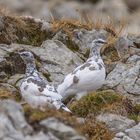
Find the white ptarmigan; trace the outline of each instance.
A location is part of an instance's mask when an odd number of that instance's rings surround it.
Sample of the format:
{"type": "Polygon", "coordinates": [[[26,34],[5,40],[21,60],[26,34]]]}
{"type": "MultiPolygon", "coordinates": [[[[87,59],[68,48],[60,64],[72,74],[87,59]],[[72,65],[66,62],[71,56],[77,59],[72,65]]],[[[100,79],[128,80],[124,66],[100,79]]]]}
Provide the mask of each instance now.
{"type": "Polygon", "coordinates": [[[19,53],[21,57],[24,61],[26,65],[26,75],[22,82],[21,81],[20,89],[22,96],[28,104],[29,104],[34,108],[38,108],[42,110],[44,110],[48,107],[59,109],[62,109],[68,112],[72,112],[60,101],[62,100],[62,96],[59,94],[57,92],[53,86],[48,85],[48,84],[45,80],[41,78],[36,68],[35,61],[34,57],[32,53],[27,51],[24,51],[19,53]]]}
{"type": "Polygon", "coordinates": [[[102,39],[96,39],[92,41],[92,44],[90,49],[91,57],[83,64],[79,66],[71,73],[66,76],[63,82],[59,85],[57,89],[58,93],[62,95],[63,97],[63,99],[65,99],[69,96],[72,95],[76,95],[77,97],[77,99],[79,99],[83,96],[87,94],[89,92],[94,91],[100,88],[103,84],[105,80],[105,74],[106,76],[105,67],[103,61],[100,55],[100,50],[105,43],[106,45],[106,41],[102,39]]]}

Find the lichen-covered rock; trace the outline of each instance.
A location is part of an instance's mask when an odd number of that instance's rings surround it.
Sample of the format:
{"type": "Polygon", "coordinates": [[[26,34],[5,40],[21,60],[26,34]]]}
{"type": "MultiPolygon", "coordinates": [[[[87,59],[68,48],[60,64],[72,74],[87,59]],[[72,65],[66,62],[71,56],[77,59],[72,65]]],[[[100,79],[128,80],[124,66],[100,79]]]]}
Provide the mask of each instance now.
{"type": "Polygon", "coordinates": [[[106,123],[106,124],[109,128],[111,130],[114,132],[118,132],[126,130],[126,129],[131,127],[135,125],[135,124],[134,120],[131,120],[125,117],[118,115],[105,113],[103,114],[99,114],[101,115],[97,116],[97,120],[102,122],[106,123]]]}

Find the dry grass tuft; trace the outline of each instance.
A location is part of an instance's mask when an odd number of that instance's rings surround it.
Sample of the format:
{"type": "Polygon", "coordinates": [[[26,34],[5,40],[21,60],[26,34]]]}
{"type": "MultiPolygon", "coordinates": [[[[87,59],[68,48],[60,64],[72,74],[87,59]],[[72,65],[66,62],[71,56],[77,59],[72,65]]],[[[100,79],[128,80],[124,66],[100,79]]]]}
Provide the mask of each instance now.
{"type": "Polygon", "coordinates": [[[5,6],[1,5],[0,6],[0,16],[9,16],[7,15],[11,16],[15,14],[12,13],[10,13],[12,12],[8,10],[5,6]]]}
{"type": "Polygon", "coordinates": [[[112,139],[114,135],[111,131],[108,130],[107,126],[103,123],[97,121],[93,118],[91,119],[89,119],[81,126],[80,131],[85,135],[92,140],[112,140],[112,139]]]}
{"type": "Polygon", "coordinates": [[[84,15],[80,15],[82,16],[81,19],[83,19],[82,21],[78,20],[70,20],[72,19],[68,20],[64,19],[58,20],[53,20],[52,23],[52,27],[54,32],[59,32],[57,31],[62,30],[70,36],[72,37],[74,29],[80,29],[82,28],[88,30],[96,29],[97,30],[103,29],[107,31],[107,32],[111,34],[110,35],[114,37],[118,37],[124,28],[125,27],[125,23],[122,21],[120,24],[120,28],[119,26],[117,30],[116,27],[116,26],[114,22],[110,19],[106,24],[101,21],[103,20],[99,19],[95,21],[91,21],[90,19],[93,19],[87,15],[86,16],[84,15]]]}
{"type": "Polygon", "coordinates": [[[112,36],[117,37],[123,28],[122,26],[124,25],[121,25],[121,28],[117,31],[114,23],[113,22],[109,22],[106,24],[101,21],[103,20],[98,20],[95,22],[93,22],[89,20],[85,21],[87,22],[83,22],[76,20],[70,20],[62,19],[60,20],[53,20],[52,25],[53,30],[54,32],[58,32],[58,31],[62,30],[66,33],[71,37],[73,36],[73,33],[74,29],[80,29],[82,28],[88,30],[97,29],[95,30],[103,29],[110,33],[112,36]]]}

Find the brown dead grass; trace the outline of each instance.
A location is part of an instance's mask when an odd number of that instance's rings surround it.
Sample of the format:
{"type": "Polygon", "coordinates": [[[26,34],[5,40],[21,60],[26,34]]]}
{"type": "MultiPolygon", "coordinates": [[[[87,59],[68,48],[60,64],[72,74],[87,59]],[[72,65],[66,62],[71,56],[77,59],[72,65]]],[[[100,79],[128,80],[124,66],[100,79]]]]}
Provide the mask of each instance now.
{"type": "Polygon", "coordinates": [[[0,5],[0,16],[9,16],[7,15],[11,16],[15,14],[11,13],[12,12],[7,9],[9,8],[4,7],[6,6],[0,5]]]}
{"type": "Polygon", "coordinates": [[[87,16],[86,20],[82,21],[74,20],[60,19],[62,20],[53,20],[52,23],[52,27],[54,32],[59,32],[57,31],[61,30],[65,31],[68,35],[72,37],[74,29],[80,29],[82,28],[88,30],[96,29],[97,30],[103,29],[110,33],[112,35],[110,36],[118,37],[123,30],[123,29],[125,25],[126,24],[122,21],[120,24],[120,26],[117,30],[116,27],[115,23],[111,20],[107,23],[103,23],[101,19],[95,21],[95,22],[90,20],[90,17],[87,16]]]}
{"type": "Polygon", "coordinates": [[[20,97],[19,93],[13,93],[5,89],[0,89],[0,100],[10,99],[18,101],[20,101],[21,97],[20,97]]]}
{"type": "Polygon", "coordinates": [[[93,118],[89,119],[81,126],[80,131],[90,139],[93,140],[112,140],[112,139],[114,136],[114,134],[110,131],[109,130],[105,124],[100,122],[99,122],[93,118]]]}
{"type": "Polygon", "coordinates": [[[0,98],[1,100],[6,99],[10,99],[8,98],[13,99],[14,99],[14,97],[11,92],[10,92],[6,90],[0,89],[0,98]]]}

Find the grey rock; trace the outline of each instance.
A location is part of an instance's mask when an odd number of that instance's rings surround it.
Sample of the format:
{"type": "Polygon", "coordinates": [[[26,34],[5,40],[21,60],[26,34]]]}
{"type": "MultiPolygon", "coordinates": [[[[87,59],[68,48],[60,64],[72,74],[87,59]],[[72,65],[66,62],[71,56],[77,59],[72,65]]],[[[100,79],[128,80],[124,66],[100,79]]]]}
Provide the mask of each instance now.
{"type": "Polygon", "coordinates": [[[102,29],[100,30],[96,30],[94,29],[90,31],[83,29],[79,29],[81,30],[76,29],[74,32],[73,41],[80,47],[80,51],[83,53],[86,53],[87,49],[89,49],[90,46],[92,41],[97,38],[101,38],[105,39],[108,37],[109,33],[106,31],[102,29]]]}
{"type": "Polygon", "coordinates": [[[3,22],[3,16],[0,16],[0,33],[4,28],[5,26],[3,22]]]}
{"type": "Polygon", "coordinates": [[[133,41],[130,40],[126,37],[128,36],[121,36],[123,37],[119,37],[115,45],[115,47],[117,50],[121,58],[128,57],[129,57],[130,54],[129,53],[130,49],[129,51],[129,47],[133,46],[133,44],[134,46],[133,41]]]}
{"type": "Polygon", "coordinates": [[[32,140],[32,139],[36,140],[40,139],[41,140],[58,140],[60,139],[56,137],[50,132],[46,131],[46,135],[45,133],[41,131],[36,134],[34,133],[32,128],[26,121],[24,117],[24,115],[22,107],[17,103],[11,100],[3,100],[5,101],[0,101],[0,107],[1,105],[0,112],[0,139],[5,140],[32,140]]]}
{"type": "Polygon", "coordinates": [[[71,19],[79,19],[80,17],[79,13],[75,10],[81,7],[80,6],[79,3],[78,3],[74,1],[66,2],[62,1],[60,2],[59,2],[51,8],[51,11],[55,19],[59,19],[63,18],[66,19],[64,18],[71,19]]]}
{"type": "MultiPolygon", "coordinates": [[[[140,36],[136,35],[130,35],[128,36],[129,40],[133,41],[135,46],[137,47],[135,48],[140,48],[140,36]]],[[[140,53],[140,49],[136,51],[139,51],[139,55],[140,53]]]]}
{"type": "Polygon", "coordinates": [[[103,20],[106,22],[107,19],[106,19],[108,16],[112,18],[116,21],[118,21],[124,17],[124,16],[126,17],[128,16],[127,7],[124,2],[123,0],[117,0],[119,1],[111,0],[103,0],[105,1],[100,1],[99,4],[98,2],[96,6],[93,14],[96,15],[101,16],[102,13],[103,20]],[[123,12],[123,16],[122,14],[123,12]]]}
{"type": "Polygon", "coordinates": [[[67,125],[66,125],[55,118],[54,117],[50,117],[52,118],[49,118],[40,122],[40,125],[44,126],[44,127],[50,131],[56,136],[62,140],[66,140],[64,139],[71,140],[80,140],[78,139],[83,140],[87,139],[79,135],[78,134],[73,128],[67,125]]]}
{"type": "Polygon", "coordinates": [[[17,131],[14,127],[12,123],[9,119],[8,116],[7,116],[4,114],[0,113],[0,139],[2,139],[6,137],[10,137],[8,138],[12,137],[14,139],[23,139],[23,134],[19,131],[17,131]]]}
{"type": "Polygon", "coordinates": [[[19,139],[24,139],[24,135],[26,135],[32,132],[32,128],[29,126],[25,120],[21,106],[17,103],[11,100],[3,100],[5,101],[0,101],[0,107],[1,105],[0,112],[0,139],[2,139],[6,137],[8,138],[6,139],[11,138],[14,140],[19,139]]]}
{"type": "Polygon", "coordinates": [[[135,140],[130,138],[131,137],[125,136],[122,138],[116,138],[116,137],[111,140],[135,140]]]}
{"type": "Polygon", "coordinates": [[[102,114],[101,113],[98,117],[97,115],[97,120],[102,122],[106,123],[106,124],[109,128],[111,130],[114,132],[118,132],[126,130],[126,129],[131,127],[135,125],[135,121],[133,120],[131,120],[125,117],[118,115],[106,113],[102,114]]]}
{"type": "Polygon", "coordinates": [[[116,138],[116,137],[111,140],[122,140],[120,138],[116,138]]]}
{"type": "Polygon", "coordinates": [[[78,117],[77,119],[78,123],[83,124],[85,123],[85,119],[81,117],[78,117]]]}
{"type": "MultiPolygon", "coordinates": [[[[42,47],[35,47],[28,45],[12,44],[10,45],[0,46],[0,50],[2,50],[3,51],[2,56],[2,63],[7,64],[9,60],[10,60],[12,64],[12,68],[8,65],[9,68],[15,71],[8,73],[8,78],[10,74],[11,77],[12,76],[8,81],[10,83],[15,84],[18,79],[20,78],[19,74],[23,74],[25,71],[25,65],[21,58],[16,53],[12,54],[12,58],[11,55],[9,58],[8,54],[10,53],[17,52],[20,50],[27,50],[32,51],[35,55],[39,57],[42,65],[41,66],[39,69],[43,74],[51,74],[50,79],[51,77],[51,81],[55,81],[55,85],[56,83],[60,83],[66,74],[70,73],[74,68],[83,63],[83,61],[73,52],[67,48],[64,44],[59,41],[55,40],[47,40],[40,46],[42,47]],[[4,57],[8,57],[8,61],[4,59],[6,58],[4,57]],[[15,64],[15,60],[16,58],[16,62],[15,64]],[[16,82],[12,82],[13,80],[16,82]],[[16,78],[15,76],[16,73],[16,78]]],[[[4,65],[1,65],[3,71],[5,72],[4,65]]],[[[4,81],[3,78],[2,81],[4,81]]]]}
{"type": "Polygon", "coordinates": [[[133,139],[127,136],[124,136],[122,140],[136,140],[134,139],[133,139]]]}
{"type": "Polygon", "coordinates": [[[139,140],[140,138],[140,122],[139,124],[129,129],[126,129],[125,132],[128,136],[135,140],[139,140]]]}
{"type": "Polygon", "coordinates": [[[64,44],[57,40],[48,40],[44,42],[43,43],[40,48],[32,48],[31,50],[38,56],[39,56],[43,63],[43,69],[44,69],[50,73],[51,73],[51,80],[55,82],[56,83],[60,83],[66,74],[70,73],[73,69],[82,63],[82,60],[74,53],[67,48],[64,44]]]}
{"type": "Polygon", "coordinates": [[[116,89],[118,91],[122,93],[126,93],[138,95],[140,94],[140,87],[139,89],[140,85],[139,83],[140,79],[140,56],[136,55],[134,55],[130,57],[129,58],[126,63],[123,63],[119,62],[116,66],[113,71],[109,73],[106,79],[106,83],[105,85],[110,88],[116,89]]]}
{"type": "Polygon", "coordinates": [[[29,135],[25,137],[25,140],[60,140],[58,138],[53,135],[53,134],[49,132],[47,135],[42,132],[39,132],[38,134],[31,136],[29,136],[29,135]]]}
{"type": "Polygon", "coordinates": [[[21,106],[17,103],[11,100],[4,100],[6,101],[1,101],[0,104],[2,113],[3,112],[8,116],[9,116],[15,128],[16,129],[21,131],[24,132],[22,133],[26,135],[31,133],[32,132],[32,128],[29,126],[24,117],[23,111],[21,106]]]}
{"type": "MultiPolygon", "coordinates": [[[[75,29],[71,40],[72,40],[72,43],[73,45],[69,47],[72,47],[73,50],[78,50],[74,52],[78,52],[77,55],[84,59],[86,59],[83,57],[86,57],[87,60],[88,56],[89,49],[93,40],[97,38],[101,38],[106,39],[108,37],[109,33],[106,31],[102,29],[100,30],[96,30],[94,29],[89,31],[85,29],[75,29]]],[[[55,36],[54,35],[53,39],[58,40],[59,40],[68,46],[69,45],[68,36],[61,30],[62,31],[57,32],[55,36]],[[67,43],[68,41],[68,45],[67,43]]]]}
{"type": "Polygon", "coordinates": [[[40,4],[45,4],[41,2],[43,1],[34,0],[34,4],[32,1],[33,0],[13,0],[13,1],[10,5],[10,0],[1,0],[0,3],[2,5],[8,7],[11,11],[20,13],[24,13],[28,15],[30,15],[34,13],[36,9],[37,12],[40,8],[41,7],[40,4]],[[38,8],[37,6],[38,4],[38,8]]]}
{"type": "Polygon", "coordinates": [[[120,132],[115,135],[117,138],[122,138],[126,135],[124,134],[126,133],[120,132]]]}
{"type": "Polygon", "coordinates": [[[11,85],[16,86],[18,87],[19,83],[18,82],[23,78],[23,74],[16,74],[12,76],[7,80],[7,83],[11,85]]]}
{"type": "Polygon", "coordinates": [[[140,1],[138,0],[133,0],[133,2],[130,0],[124,0],[127,5],[130,9],[130,13],[131,12],[139,8],[140,6],[140,1]],[[132,9],[133,9],[133,10],[132,11],[132,9]]]}

